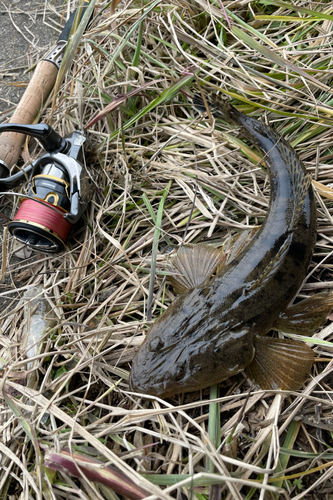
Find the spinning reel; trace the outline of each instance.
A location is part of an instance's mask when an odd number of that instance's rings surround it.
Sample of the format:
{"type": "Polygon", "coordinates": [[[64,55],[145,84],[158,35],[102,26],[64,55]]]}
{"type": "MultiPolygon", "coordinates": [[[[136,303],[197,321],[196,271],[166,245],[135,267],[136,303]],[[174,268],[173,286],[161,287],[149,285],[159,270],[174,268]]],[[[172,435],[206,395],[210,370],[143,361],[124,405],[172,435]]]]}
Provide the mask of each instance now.
{"type": "Polygon", "coordinates": [[[19,209],[13,220],[8,225],[11,234],[21,242],[39,251],[55,253],[63,250],[72,224],[77,222],[86,208],[94,190],[92,181],[84,167],[84,147],[85,137],[81,132],[76,131],[63,138],[47,124],[28,125],[8,123],[0,125],[0,132],[17,132],[31,136],[39,140],[46,153],[35,161],[29,166],[12,176],[0,179],[0,192],[4,192],[16,186],[30,175],[26,191],[26,195],[21,202],[19,209]]]}

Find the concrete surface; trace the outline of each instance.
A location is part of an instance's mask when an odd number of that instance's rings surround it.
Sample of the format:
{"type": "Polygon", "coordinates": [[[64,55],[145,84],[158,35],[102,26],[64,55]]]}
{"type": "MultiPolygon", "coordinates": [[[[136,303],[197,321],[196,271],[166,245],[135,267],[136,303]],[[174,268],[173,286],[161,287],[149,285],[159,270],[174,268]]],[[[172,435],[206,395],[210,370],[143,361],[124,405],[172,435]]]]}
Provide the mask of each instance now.
{"type": "Polygon", "coordinates": [[[24,72],[39,60],[53,46],[57,39],[60,31],[61,14],[67,11],[63,0],[56,0],[48,2],[44,0],[5,0],[0,2],[0,121],[2,121],[12,113],[14,107],[18,102],[25,88],[19,82],[29,81],[30,74],[24,75],[24,72]]]}

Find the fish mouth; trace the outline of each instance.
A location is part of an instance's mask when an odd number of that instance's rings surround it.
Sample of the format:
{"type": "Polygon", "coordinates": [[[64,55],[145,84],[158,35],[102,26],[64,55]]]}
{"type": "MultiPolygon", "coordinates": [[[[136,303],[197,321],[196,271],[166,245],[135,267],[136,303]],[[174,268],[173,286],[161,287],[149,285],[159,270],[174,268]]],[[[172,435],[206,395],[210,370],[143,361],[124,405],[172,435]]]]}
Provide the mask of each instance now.
{"type": "Polygon", "coordinates": [[[144,389],[141,387],[140,386],[139,382],[133,374],[133,368],[131,372],[130,371],[129,382],[129,387],[130,391],[140,393],[145,393],[144,389]]]}
{"type": "Polygon", "coordinates": [[[140,374],[140,370],[136,370],[134,365],[133,367],[132,365],[132,369],[130,373],[129,380],[129,386],[130,390],[137,393],[150,394],[151,394],[150,388],[146,386],[148,385],[143,383],[142,376],[142,371],[140,374]]]}
{"type": "Polygon", "coordinates": [[[172,395],[167,389],[166,382],[158,382],[153,385],[148,383],[144,383],[142,379],[142,371],[140,374],[140,370],[136,370],[133,366],[129,377],[129,386],[130,390],[136,393],[149,395],[158,397],[164,399],[164,398],[172,395]]]}
{"type": "Polygon", "coordinates": [[[166,394],[170,394],[167,386],[169,385],[166,377],[161,375],[166,371],[163,368],[163,363],[159,361],[155,363],[145,351],[140,349],[132,361],[132,365],[129,377],[129,386],[130,390],[136,393],[145,394],[162,398],[164,398],[166,394]]]}

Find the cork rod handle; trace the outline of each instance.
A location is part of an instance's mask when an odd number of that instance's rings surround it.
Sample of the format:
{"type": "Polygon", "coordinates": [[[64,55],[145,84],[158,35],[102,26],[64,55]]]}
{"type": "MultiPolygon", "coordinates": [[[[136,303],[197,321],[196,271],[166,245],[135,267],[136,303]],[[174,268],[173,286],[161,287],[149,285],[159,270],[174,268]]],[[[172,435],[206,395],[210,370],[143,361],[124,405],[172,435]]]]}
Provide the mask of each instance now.
{"type": "MultiPolygon", "coordinates": [[[[30,124],[34,121],[46,98],[52,89],[56,80],[58,69],[55,64],[48,61],[42,60],[38,64],[31,80],[10,121],[11,123],[30,124]]],[[[16,164],[21,153],[22,146],[26,136],[23,134],[6,132],[0,135],[0,159],[10,168],[16,164]]]]}

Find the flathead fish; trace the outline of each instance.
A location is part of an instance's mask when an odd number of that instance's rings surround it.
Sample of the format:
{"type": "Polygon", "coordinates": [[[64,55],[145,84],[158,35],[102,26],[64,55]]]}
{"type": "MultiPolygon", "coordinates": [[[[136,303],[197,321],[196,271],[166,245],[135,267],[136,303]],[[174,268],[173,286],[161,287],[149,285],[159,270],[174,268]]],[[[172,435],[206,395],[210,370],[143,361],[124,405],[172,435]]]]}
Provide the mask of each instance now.
{"type": "MultiPolygon", "coordinates": [[[[180,294],[163,314],[156,320],[139,351],[134,358],[130,378],[130,386],[132,390],[162,397],[201,389],[224,380],[244,370],[263,389],[295,390],[300,388],[308,376],[314,359],[313,350],[301,341],[276,338],[265,335],[272,329],[293,333],[311,334],[324,324],[332,306],[333,297],[331,293],[322,293],[290,306],[304,280],[311,258],[316,237],[316,211],[310,177],[293,148],[269,126],[240,112],[217,96],[210,96],[209,106],[212,113],[227,122],[238,126],[244,136],[252,141],[263,152],[270,179],[270,204],[264,223],[251,237],[241,235],[229,252],[213,249],[207,245],[182,246],[172,264],[173,282],[180,294]]],[[[196,96],[193,103],[198,110],[205,111],[205,106],[200,97],[196,96]]]]}

